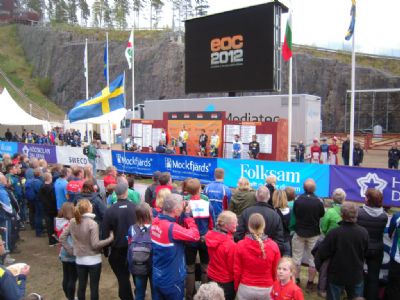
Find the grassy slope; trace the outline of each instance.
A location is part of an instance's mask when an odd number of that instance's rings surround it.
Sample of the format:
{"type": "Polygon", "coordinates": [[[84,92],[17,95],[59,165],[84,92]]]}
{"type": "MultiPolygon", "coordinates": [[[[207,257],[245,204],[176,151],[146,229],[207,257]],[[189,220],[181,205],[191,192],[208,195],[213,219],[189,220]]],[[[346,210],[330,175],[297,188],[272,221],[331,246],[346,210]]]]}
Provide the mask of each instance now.
{"type": "MultiPolygon", "coordinates": [[[[6,26],[1,26],[0,31],[0,67],[6,74],[9,79],[33,101],[39,106],[58,116],[60,120],[64,118],[64,112],[54,103],[44,95],[41,92],[37,86],[37,79],[32,77],[32,66],[29,65],[25,57],[23,50],[17,37],[15,25],[10,25],[6,26]]],[[[15,93],[1,75],[0,78],[0,85],[5,86],[17,103],[18,103],[24,108],[28,107],[27,102],[15,93]]]]}

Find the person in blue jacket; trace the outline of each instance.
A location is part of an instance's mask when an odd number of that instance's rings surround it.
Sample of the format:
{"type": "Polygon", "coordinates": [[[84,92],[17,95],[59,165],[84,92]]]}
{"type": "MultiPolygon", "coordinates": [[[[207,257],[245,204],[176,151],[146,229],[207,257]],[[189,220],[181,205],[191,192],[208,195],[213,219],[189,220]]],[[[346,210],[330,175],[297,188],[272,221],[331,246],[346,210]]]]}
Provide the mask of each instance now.
{"type": "MultiPolygon", "coordinates": [[[[29,273],[29,265],[25,265],[17,276],[14,276],[13,273],[4,266],[0,264],[0,299],[5,300],[14,300],[23,298],[25,294],[25,285],[27,276],[29,273]]],[[[5,245],[0,236],[0,256],[5,254],[6,250],[4,245],[5,245]]]]}
{"type": "Polygon", "coordinates": [[[183,205],[182,196],[175,194],[171,194],[166,197],[163,204],[163,211],[153,220],[150,233],[152,242],[153,256],[153,268],[152,272],[153,286],[153,291],[152,300],[158,300],[167,299],[184,300],[184,284],[186,276],[185,251],[185,242],[197,242],[200,238],[199,232],[196,224],[194,220],[191,216],[190,206],[186,206],[185,210],[184,227],[176,223],[176,218],[180,216],[183,210],[183,205]]]}
{"type": "Polygon", "coordinates": [[[243,145],[240,139],[240,135],[236,134],[235,137],[234,141],[232,145],[232,158],[235,159],[241,159],[241,154],[243,149],[243,145]]]}
{"type": "Polygon", "coordinates": [[[214,223],[216,223],[216,220],[221,212],[228,209],[230,200],[232,194],[230,188],[224,184],[224,169],[220,168],[215,168],[214,175],[215,181],[207,185],[204,190],[204,193],[208,198],[213,208],[214,212],[214,223]]]}

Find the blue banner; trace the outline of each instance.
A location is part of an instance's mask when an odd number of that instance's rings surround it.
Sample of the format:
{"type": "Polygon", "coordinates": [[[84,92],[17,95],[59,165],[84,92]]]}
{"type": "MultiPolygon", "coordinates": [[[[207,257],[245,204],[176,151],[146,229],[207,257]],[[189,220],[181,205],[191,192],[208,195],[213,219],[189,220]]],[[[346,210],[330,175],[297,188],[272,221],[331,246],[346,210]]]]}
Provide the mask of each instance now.
{"type": "Polygon", "coordinates": [[[236,187],[238,181],[241,177],[248,178],[252,186],[256,188],[260,185],[265,185],[266,178],[270,175],[275,175],[277,179],[277,188],[280,189],[290,186],[294,188],[297,194],[303,193],[303,184],[306,179],[311,178],[315,180],[317,187],[316,194],[321,197],[327,197],[329,190],[329,165],[299,163],[279,162],[255,160],[218,159],[218,167],[225,169],[225,184],[231,187],[236,187]]]}
{"type": "Polygon", "coordinates": [[[56,150],[56,146],[50,145],[34,144],[30,144],[18,143],[18,151],[19,153],[27,155],[28,158],[34,157],[38,159],[45,159],[49,164],[57,163],[56,150]]]}
{"type": "Polygon", "coordinates": [[[8,142],[0,141],[0,152],[3,156],[3,154],[8,154],[12,157],[14,154],[18,152],[18,143],[16,142],[8,142]]]}
{"type": "Polygon", "coordinates": [[[158,155],[160,171],[164,172],[170,172],[173,178],[179,180],[183,180],[189,177],[199,179],[202,183],[206,183],[210,182],[214,180],[214,171],[217,166],[217,158],[207,158],[191,156],[167,155],[158,155]]]}
{"type": "Polygon", "coordinates": [[[330,187],[330,193],[337,188],[343,188],[347,195],[347,199],[355,201],[364,202],[365,197],[365,193],[368,188],[374,188],[379,190],[383,193],[384,205],[387,206],[400,206],[400,172],[397,170],[370,168],[357,167],[335,166],[330,166],[330,173],[331,180],[330,187]]]}
{"type": "Polygon", "coordinates": [[[116,167],[118,171],[130,174],[151,175],[156,171],[159,170],[158,159],[158,155],[156,154],[140,153],[132,152],[116,151],[112,151],[112,164],[116,167]]]}

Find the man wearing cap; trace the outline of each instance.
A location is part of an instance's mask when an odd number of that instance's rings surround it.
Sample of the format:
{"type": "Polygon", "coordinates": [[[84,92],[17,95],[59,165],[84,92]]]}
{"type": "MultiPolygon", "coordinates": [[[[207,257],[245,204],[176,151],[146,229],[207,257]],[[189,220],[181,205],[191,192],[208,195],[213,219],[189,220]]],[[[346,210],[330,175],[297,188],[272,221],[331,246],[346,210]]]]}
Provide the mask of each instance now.
{"type": "Polygon", "coordinates": [[[133,300],[132,290],[130,280],[130,275],[126,261],[127,257],[128,242],[126,237],[129,227],[136,223],[136,205],[128,200],[128,183],[125,177],[119,177],[115,188],[115,192],[118,198],[116,203],[106,210],[103,221],[103,236],[109,236],[111,230],[114,234],[114,240],[110,246],[109,263],[117,279],[119,287],[119,298],[125,300],[133,300]]]}
{"type": "Polygon", "coordinates": [[[157,171],[153,173],[153,178],[152,176],[153,182],[150,186],[148,186],[145,192],[145,202],[149,204],[152,207],[153,202],[156,198],[156,187],[160,185],[159,182],[159,176],[161,175],[161,171],[157,171]]]}
{"type": "MultiPolygon", "coordinates": [[[[25,286],[26,278],[29,273],[30,268],[27,264],[19,270],[17,275],[15,275],[3,265],[0,265],[0,299],[6,300],[10,300],[19,299],[23,298],[25,294],[25,286]]],[[[3,256],[6,252],[5,248],[5,244],[0,237],[0,256],[3,256]]]]}

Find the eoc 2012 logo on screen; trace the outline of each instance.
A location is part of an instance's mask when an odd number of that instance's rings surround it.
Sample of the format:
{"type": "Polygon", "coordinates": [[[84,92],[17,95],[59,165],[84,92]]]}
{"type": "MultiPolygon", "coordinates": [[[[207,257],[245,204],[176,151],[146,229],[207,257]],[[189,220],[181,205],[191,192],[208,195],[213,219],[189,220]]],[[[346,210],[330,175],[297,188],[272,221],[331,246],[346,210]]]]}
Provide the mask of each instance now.
{"type": "Polygon", "coordinates": [[[211,40],[210,45],[211,54],[210,57],[210,64],[211,68],[238,66],[242,65],[244,60],[244,53],[243,49],[244,41],[243,35],[238,34],[233,36],[227,36],[220,38],[215,38],[211,40]]]}

